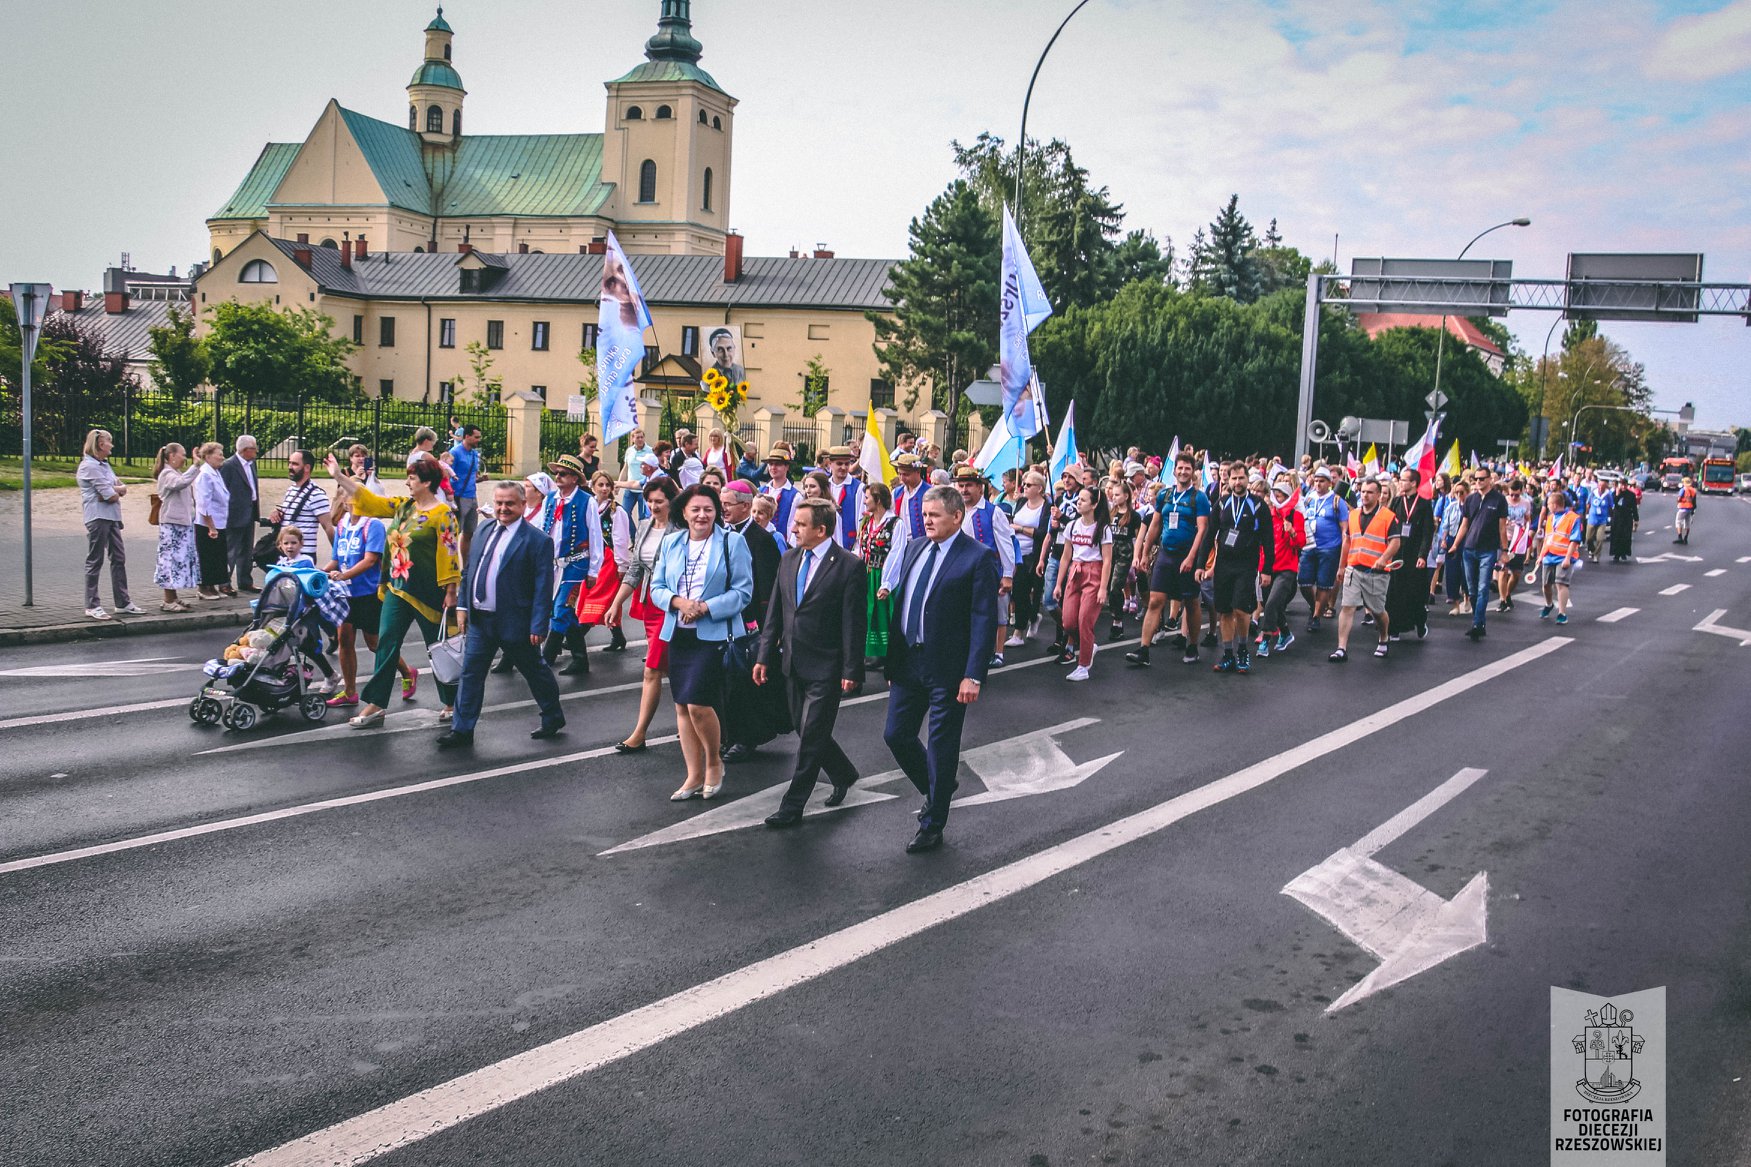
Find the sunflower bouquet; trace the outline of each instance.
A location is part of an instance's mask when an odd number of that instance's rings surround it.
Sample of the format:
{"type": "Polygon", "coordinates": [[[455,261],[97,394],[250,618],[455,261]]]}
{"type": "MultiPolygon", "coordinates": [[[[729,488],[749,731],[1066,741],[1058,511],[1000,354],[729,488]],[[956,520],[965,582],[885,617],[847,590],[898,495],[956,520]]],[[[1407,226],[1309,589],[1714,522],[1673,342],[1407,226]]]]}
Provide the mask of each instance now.
{"type": "Polygon", "coordinates": [[[733,433],[736,428],[736,413],[748,397],[749,385],[745,380],[733,383],[716,367],[706,370],[700,383],[707,403],[719,418],[724,429],[733,433]]]}

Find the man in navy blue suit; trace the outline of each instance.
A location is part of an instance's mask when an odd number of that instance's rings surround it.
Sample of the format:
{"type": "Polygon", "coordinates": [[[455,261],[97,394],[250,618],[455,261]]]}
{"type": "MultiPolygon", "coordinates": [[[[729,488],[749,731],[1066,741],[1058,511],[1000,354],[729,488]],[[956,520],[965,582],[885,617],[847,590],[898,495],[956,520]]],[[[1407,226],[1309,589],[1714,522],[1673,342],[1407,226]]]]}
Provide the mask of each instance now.
{"type": "Polygon", "coordinates": [[[922,501],[924,537],[908,540],[894,589],[896,623],[886,664],[890,688],[885,741],[904,772],[925,798],[917,832],[905,850],[913,854],[939,848],[957,778],[965,707],[977,700],[986,675],[997,624],[999,565],[996,553],[960,531],[966,504],[957,490],[944,485],[927,490],[922,501]],[[928,744],[920,742],[919,732],[929,714],[928,744]]]}
{"type": "Polygon", "coordinates": [[[471,745],[482,704],[485,679],[496,653],[502,650],[505,660],[524,676],[541,711],[541,725],[529,735],[540,740],[557,735],[565,725],[556,678],[538,650],[550,628],[553,580],[551,541],[524,518],[524,493],[519,483],[501,480],[493,493],[493,524],[476,532],[458,593],[458,609],[467,623],[463,665],[451,727],[437,739],[441,748],[471,745]]]}

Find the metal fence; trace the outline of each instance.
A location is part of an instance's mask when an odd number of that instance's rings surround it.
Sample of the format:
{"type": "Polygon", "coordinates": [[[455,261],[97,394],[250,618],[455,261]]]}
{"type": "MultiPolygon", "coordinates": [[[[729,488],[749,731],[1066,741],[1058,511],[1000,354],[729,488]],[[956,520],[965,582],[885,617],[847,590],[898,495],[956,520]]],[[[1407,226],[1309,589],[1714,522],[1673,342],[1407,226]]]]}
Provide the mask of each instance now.
{"type": "Polygon", "coordinates": [[[542,464],[548,464],[563,454],[577,455],[579,451],[579,441],[584,435],[597,432],[590,421],[575,421],[565,412],[549,410],[542,415],[540,447],[542,464]]]}

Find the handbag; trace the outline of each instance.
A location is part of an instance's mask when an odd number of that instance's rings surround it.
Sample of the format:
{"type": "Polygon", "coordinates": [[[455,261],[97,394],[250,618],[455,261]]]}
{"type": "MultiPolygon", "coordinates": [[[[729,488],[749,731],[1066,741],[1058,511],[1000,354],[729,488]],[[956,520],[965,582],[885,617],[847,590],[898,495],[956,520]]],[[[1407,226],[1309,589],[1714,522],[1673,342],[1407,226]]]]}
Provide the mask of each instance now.
{"type": "Polygon", "coordinates": [[[155,492],[149,495],[150,505],[148,519],[149,525],[160,525],[161,519],[161,508],[162,500],[160,495],[155,492]]]}
{"type": "Polygon", "coordinates": [[[429,647],[428,652],[434,678],[442,684],[451,685],[458,683],[461,675],[466,638],[465,630],[461,630],[445,636],[445,631],[449,626],[452,609],[446,608],[442,614],[439,624],[440,638],[429,647]]]}

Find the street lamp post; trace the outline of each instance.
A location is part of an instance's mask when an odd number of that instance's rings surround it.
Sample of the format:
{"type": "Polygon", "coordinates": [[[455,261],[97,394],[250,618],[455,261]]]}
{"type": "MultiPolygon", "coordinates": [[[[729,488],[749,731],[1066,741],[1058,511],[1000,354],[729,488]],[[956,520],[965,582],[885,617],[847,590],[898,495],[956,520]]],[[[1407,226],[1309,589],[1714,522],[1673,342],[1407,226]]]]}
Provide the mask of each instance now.
{"type": "Polygon", "coordinates": [[[1019,139],[1017,143],[1017,167],[1014,216],[1019,226],[1022,215],[1022,190],[1026,143],[1026,124],[1033,88],[1045,60],[1062,32],[1069,22],[1090,0],[1080,0],[1063,20],[1045,46],[1032,73],[1024,98],[1019,139]]]}
{"type": "Polygon", "coordinates": [[[1548,331],[1544,344],[1541,372],[1540,389],[1537,415],[1532,422],[1533,435],[1537,459],[1542,460],[1548,440],[1548,427],[1541,427],[1540,423],[1545,422],[1544,413],[1546,402],[1549,374],[1549,346],[1557,326],[1563,323],[1564,317],[1559,314],[1548,331]],[[1542,428],[1546,429],[1545,434],[1537,432],[1542,428]]]}
{"type": "MultiPolygon", "coordinates": [[[[1495,231],[1509,226],[1522,227],[1531,225],[1531,219],[1524,217],[1519,217],[1495,225],[1480,232],[1469,241],[1461,251],[1457,258],[1462,261],[1470,248],[1483,237],[1495,231]]],[[[1437,358],[1434,387],[1435,397],[1439,401],[1440,383],[1445,341],[1447,313],[1441,315],[1440,335],[1438,339],[1437,358]]]]}
{"type": "Polygon", "coordinates": [[[1582,405],[1574,412],[1569,429],[1569,441],[1571,449],[1578,448],[1579,444],[1578,433],[1578,421],[1581,414],[1588,409],[1607,411],[1620,411],[1640,413],[1680,414],[1678,410],[1648,409],[1644,411],[1634,406],[1591,403],[1582,405]]]}

